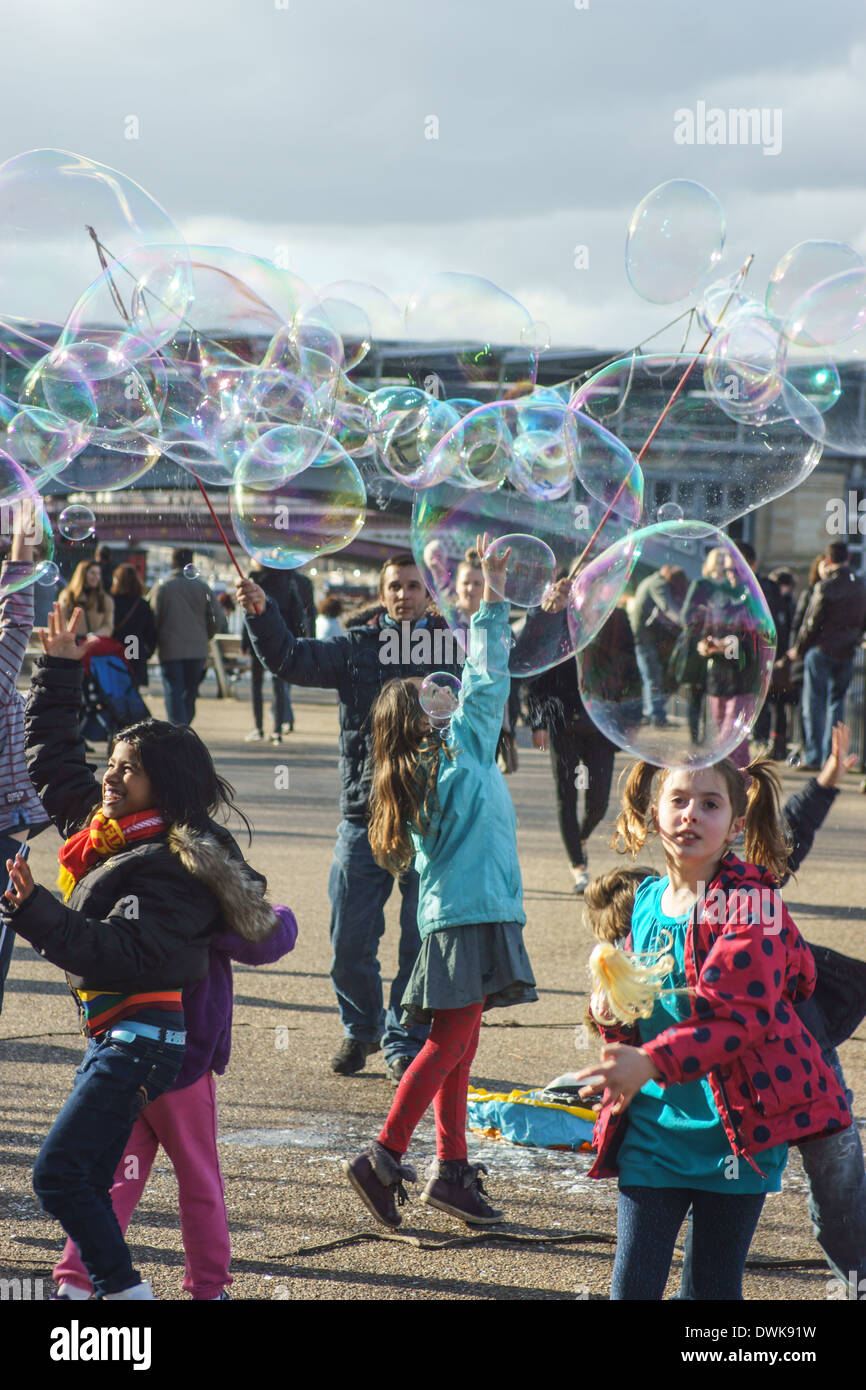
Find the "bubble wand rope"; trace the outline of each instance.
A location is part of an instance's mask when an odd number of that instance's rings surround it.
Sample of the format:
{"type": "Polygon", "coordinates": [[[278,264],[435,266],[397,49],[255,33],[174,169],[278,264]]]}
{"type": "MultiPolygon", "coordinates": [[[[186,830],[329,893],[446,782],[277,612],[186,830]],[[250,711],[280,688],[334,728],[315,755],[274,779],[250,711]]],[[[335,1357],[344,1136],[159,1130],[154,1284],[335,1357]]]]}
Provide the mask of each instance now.
{"type": "MultiPolygon", "coordinates": [[[[713,336],[713,330],[709,330],[705,338],[689,363],[635,459],[635,466],[640,464],[651,446],[663,422],[669,413],[682,390],[699,357],[704,351],[713,336]]],[[[627,484],[633,468],[630,468],[595,530],[590,537],[583,551],[574,563],[568,578],[573,579],[589,553],[627,484]]],[[[717,320],[717,325],[721,322],[739,286],[746,276],[754,258],[754,253],[751,253],[744,263],[717,320]]]]}
{"type": "MultiPolygon", "coordinates": [[[[88,225],[86,229],[94,244],[102,269],[106,273],[112,299],[122,317],[128,325],[132,327],[132,320],[126,309],[114,282],[106,260],[103,247],[93,227],[88,225]]],[[[230,559],[241,580],[246,578],[236,558],[220,521],[212,505],[209,497],[199,477],[192,469],[188,469],[195,480],[230,559]]]]}

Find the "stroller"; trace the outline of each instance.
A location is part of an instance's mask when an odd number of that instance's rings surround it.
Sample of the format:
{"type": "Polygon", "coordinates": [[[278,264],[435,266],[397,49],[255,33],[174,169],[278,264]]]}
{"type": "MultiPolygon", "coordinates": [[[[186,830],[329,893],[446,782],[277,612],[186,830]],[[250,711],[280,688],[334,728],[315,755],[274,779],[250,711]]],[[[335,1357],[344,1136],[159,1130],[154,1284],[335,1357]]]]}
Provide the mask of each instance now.
{"type": "Polygon", "coordinates": [[[82,663],[85,669],[84,704],[80,733],[88,741],[109,740],[119,730],[131,724],[150,717],[150,713],[133,679],[130,668],[124,657],[122,644],[107,636],[91,646],[82,663]]]}

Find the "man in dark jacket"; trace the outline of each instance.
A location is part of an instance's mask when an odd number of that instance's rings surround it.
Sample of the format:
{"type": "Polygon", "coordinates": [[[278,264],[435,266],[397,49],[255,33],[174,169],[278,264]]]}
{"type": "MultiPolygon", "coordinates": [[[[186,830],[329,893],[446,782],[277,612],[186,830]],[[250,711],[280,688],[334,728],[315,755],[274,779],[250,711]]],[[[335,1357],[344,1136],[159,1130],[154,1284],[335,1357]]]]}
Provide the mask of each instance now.
{"type": "Polygon", "coordinates": [[[418,877],[413,868],[399,882],[402,899],[398,973],[391,987],[388,1010],[385,1014],[377,946],[384,931],[384,906],[393,886],[393,876],[374,862],[367,835],[367,806],[371,782],[369,713],[382,687],[394,678],[423,677],[437,669],[459,673],[463,650],[439,615],[428,611],[428,596],[413,556],[403,552],[384,562],[378,588],[382,604],[367,621],[348,626],[345,635],[322,641],[296,638],[283,621],[275,604],[249,579],[238,584],[237,591],[255,652],[269,670],[296,685],[337,689],[340,702],[341,821],[329,882],[331,908],[332,980],[346,1037],[330,1063],[335,1073],[350,1075],[361,1071],[368,1056],[383,1047],[391,1079],[396,1083],[424,1043],[428,1029],[401,1024],[401,1001],[420,946],[417,922],[418,877]]]}
{"type": "Polygon", "coordinates": [[[789,655],[791,659],[804,658],[804,679],[802,703],[805,755],[801,768],[816,771],[830,754],[832,731],[836,724],[844,721],[845,696],[853,673],[854,654],[866,627],[866,588],[848,567],[848,548],[844,541],[830,543],[826,549],[825,576],[815,587],[801,626],[789,655]]]}

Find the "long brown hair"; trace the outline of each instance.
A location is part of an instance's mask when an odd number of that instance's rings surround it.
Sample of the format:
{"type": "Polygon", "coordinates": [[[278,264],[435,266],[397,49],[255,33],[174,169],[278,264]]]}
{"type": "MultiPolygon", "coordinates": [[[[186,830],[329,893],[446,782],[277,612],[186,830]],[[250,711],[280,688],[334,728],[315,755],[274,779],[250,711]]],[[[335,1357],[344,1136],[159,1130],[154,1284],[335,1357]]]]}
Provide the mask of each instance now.
{"type": "Polygon", "coordinates": [[[71,607],[93,607],[102,614],[106,611],[106,595],[102,584],[101,575],[97,585],[89,591],[89,595],[85,599],[85,578],[88,570],[93,567],[100,571],[99,563],[94,559],[80,561],[76,567],[68,585],[61,595],[61,601],[67,601],[71,607]]]}
{"type": "Polygon", "coordinates": [[[141,597],[145,591],[136,567],[130,564],[122,564],[113,571],[113,580],[110,593],[114,596],[130,596],[141,597]]]}
{"type": "MultiPolygon", "coordinates": [[[[791,850],[781,810],[779,779],[771,761],[759,756],[742,772],[728,757],[706,769],[718,773],[723,779],[735,819],[744,816],[744,859],[768,870],[779,883],[786,877],[791,850]]],[[[628,770],[621,811],[617,819],[610,846],[635,858],[653,832],[650,811],[653,800],[653,785],[657,775],[656,796],[672,770],[644,762],[636,762],[628,770]]]]}
{"type": "Polygon", "coordinates": [[[428,832],[438,805],[436,791],[441,743],[431,734],[414,682],[395,678],[383,687],[371,710],[373,773],[370,798],[369,841],[376,862],[398,877],[410,867],[415,852],[410,835],[410,827],[424,835],[428,832]]]}

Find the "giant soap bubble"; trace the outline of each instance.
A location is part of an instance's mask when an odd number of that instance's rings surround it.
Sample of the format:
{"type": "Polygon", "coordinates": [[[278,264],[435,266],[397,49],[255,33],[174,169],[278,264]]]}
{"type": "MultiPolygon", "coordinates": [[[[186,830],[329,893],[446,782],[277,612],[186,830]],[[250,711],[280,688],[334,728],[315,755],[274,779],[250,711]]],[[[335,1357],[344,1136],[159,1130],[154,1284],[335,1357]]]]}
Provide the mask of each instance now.
{"type": "Polygon", "coordinates": [[[631,586],[630,617],[637,636],[628,642],[629,627],[618,632],[616,642],[599,639],[585,645],[577,657],[580,695],[595,725],[618,746],[646,761],[664,766],[705,767],[733,753],[741,766],[748,760],[748,734],[770,688],[777,632],[755,575],[730,538],[712,526],[687,520],[659,523],[633,534],[607,552],[627,547],[637,559],[631,586]],[[665,612],[677,617],[646,621],[659,596],[640,585],[650,579],[663,582],[667,601],[665,612]]]}
{"type": "Polygon", "coordinates": [[[656,186],[636,207],[629,225],[626,250],[626,271],[632,286],[642,298],[655,303],[672,303],[687,296],[720,259],[725,241],[725,220],[721,205],[707,188],[691,180],[675,179],[656,186]]]}

